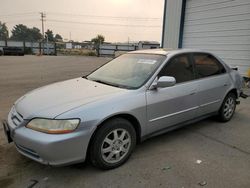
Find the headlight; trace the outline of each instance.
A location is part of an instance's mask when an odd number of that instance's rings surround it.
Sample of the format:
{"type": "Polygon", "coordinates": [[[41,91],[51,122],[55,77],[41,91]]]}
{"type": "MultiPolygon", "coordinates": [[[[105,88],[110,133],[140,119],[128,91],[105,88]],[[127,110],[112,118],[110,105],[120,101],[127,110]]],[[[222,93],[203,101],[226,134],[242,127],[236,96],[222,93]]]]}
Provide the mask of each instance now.
{"type": "Polygon", "coordinates": [[[59,120],[45,119],[39,119],[38,118],[31,120],[26,126],[26,127],[34,130],[51,134],[60,134],[72,132],[76,129],[80,122],[80,120],[78,119],[59,120]]]}

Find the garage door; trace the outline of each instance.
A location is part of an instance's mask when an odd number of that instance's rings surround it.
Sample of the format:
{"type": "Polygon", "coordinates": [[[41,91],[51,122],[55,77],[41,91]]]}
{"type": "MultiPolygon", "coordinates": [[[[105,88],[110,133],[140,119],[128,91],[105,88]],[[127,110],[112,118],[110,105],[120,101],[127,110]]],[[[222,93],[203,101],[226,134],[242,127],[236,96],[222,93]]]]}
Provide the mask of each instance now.
{"type": "Polygon", "coordinates": [[[241,74],[246,74],[247,69],[250,68],[250,0],[187,0],[186,5],[182,46],[185,48],[195,48],[207,50],[215,53],[231,66],[238,66],[241,74]]]}

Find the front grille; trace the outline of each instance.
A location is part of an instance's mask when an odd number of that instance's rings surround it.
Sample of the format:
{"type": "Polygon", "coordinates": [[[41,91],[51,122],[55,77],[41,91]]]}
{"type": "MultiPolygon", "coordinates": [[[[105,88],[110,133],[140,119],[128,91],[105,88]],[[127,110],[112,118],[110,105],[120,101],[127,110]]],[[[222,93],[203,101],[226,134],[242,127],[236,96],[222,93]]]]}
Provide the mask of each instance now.
{"type": "Polygon", "coordinates": [[[19,126],[23,121],[23,116],[19,113],[16,111],[15,107],[13,107],[11,113],[11,119],[13,123],[15,126],[19,126]]]}

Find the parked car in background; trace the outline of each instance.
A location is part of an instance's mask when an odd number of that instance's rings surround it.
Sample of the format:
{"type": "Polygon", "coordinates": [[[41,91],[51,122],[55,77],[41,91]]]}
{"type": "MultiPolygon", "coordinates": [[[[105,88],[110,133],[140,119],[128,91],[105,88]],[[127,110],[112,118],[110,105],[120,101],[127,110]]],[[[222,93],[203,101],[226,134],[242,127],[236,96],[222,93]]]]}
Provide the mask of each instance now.
{"type": "Polygon", "coordinates": [[[3,54],[6,55],[14,55],[23,56],[24,55],[24,51],[23,48],[19,47],[3,47],[3,54]]]}
{"type": "Polygon", "coordinates": [[[0,47],[0,56],[4,55],[3,54],[3,49],[4,48],[0,47]]]}
{"type": "Polygon", "coordinates": [[[103,169],[111,169],[122,165],[130,156],[137,143],[156,135],[166,132],[211,116],[217,116],[220,121],[225,122],[232,118],[239,98],[242,92],[242,79],[238,72],[229,68],[222,60],[211,53],[199,50],[173,50],[156,49],[152,50],[136,51],[122,55],[99,68],[87,76],[53,84],[31,91],[16,101],[3,125],[9,142],[14,141],[17,150],[22,154],[38,162],[48,165],[65,165],[84,161],[88,155],[93,165],[103,169]]]}

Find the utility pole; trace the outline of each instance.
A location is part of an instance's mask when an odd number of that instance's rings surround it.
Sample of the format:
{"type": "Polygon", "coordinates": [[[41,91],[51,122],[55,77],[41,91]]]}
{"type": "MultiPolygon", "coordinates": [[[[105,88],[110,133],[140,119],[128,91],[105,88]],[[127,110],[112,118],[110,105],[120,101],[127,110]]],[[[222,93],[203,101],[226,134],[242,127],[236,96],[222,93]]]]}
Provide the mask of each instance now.
{"type": "Polygon", "coordinates": [[[129,44],[130,38],[128,36],[128,52],[129,50],[129,44]]]}
{"type": "Polygon", "coordinates": [[[46,54],[49,55],[49,44],[48,35],[46,35],[46,40],[47,52],[46,54]]]}
{"type": "Polygon", "coordinates": [[[43,45],[42,46],[43,50],[42,48],[42,55],[44,52],[44,41],[45,37],[44,32],[44,22],[45,20],[44,19],[46,16],[44,12],[40,12],[42,24],[42,33],[43,37],[42,42],[43,45]]]}

